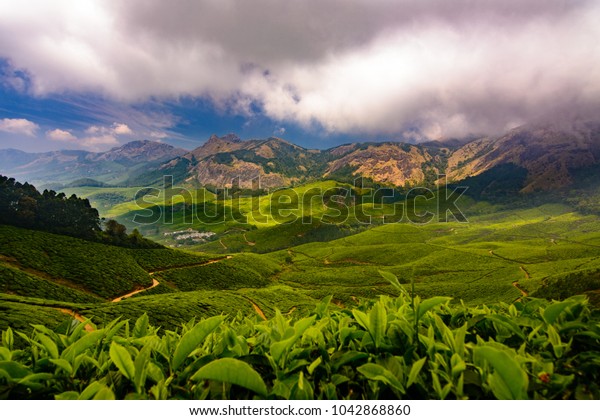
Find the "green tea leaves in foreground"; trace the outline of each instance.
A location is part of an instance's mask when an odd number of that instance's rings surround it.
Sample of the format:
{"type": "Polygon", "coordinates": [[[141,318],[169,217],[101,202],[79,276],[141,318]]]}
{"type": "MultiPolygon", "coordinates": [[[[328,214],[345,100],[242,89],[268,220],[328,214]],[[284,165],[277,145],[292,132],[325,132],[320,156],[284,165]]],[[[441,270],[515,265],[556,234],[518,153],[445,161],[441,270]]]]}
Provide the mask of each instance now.
{"type": "Polygon", "coordinates": [[[294,332],[292,336],[286,339],[276,342],[271,345],[271,354],[276,362],[279,362],[282,358],[287,352],[302,335],[306,329],[307,329],[313,324],[316,319],[316,315],[310,316],[312,317],[302,319],[296,322],[294,326],[294,332]]]}
{"type": "Polygon", "coordinates": [[[177,346],[172,361],[172,369],[175,370],[179,368],[183,362],[192,351],[205,340],[207,336],[217,328],[223,321],[224,316],[216,316],[202,321],[197,324],[181,338],[181,340],[177,346]]]}
{"type": "Polygon", "coordinates": [[[241,386],[263,396],[267,395],[267,388],[261,376],[248,364],[239,360],[231,358],[222,358],[209,363],[200,369],[190,379],[195,381],[202,380],[213,380],[241,386]]]}
{"type": "Polygon", "coordinates": [[[572,298],[564,305],[527,297],[518,304],[471,306],[446,302],[447,298],[421,299],[417,296],[413,307],[403,297],[361,301],[358,307],[339,310],[320,305],[320,315],[281,314],[264,321],[242,315],[229,319],[219,316],[198,322],[191,320],[179,330],[158,330],[142,315],[135,324],[135,334],[130,333],[130,321],[110,321],[103,330],[64,333],[36,325],[30,334],[17,331],[10,350],[8,332],[0,348],[0,398],[119,399],[277,398],[358,399],[557,399],[561,398],[600,399],[600,392],[595,384],[600,383],[598,342],[600,315],[583,297],[572,298]]]}
{"type": "Polygon", "coordinates": [[[435,307],[439,305],[446,304],[453,299],[449,297],[433,297],[423,301],[419,303],[418,308],[418,317],[419,319],[427,312],[435,307]]]}
{"type": "Polygon", "coordinates": [[[405,390],[401,382],[396,378],[392,372],[381,366],[373,363],[367,363],[367,364],[360,366],[357,370],[369,380],[384,382],[383,383],[390,386],[396,390],[402,392],[405,390]]]}
{"type": "Polygon", "coordinates": [[[526,373],[515,359],[515,353],[507,350],[502,350],[489,346],[483,346],[474,348],[474,361],[482,360],[490,364],[494,371],[488,375],[488,382],[490,387],[497,399],[527,399],[528,378],[526,373]]]}
{"type": "Polygon", "coordinates": [[[119,370],[127,379],[132,380],[135,376],[135,369],[133,361],[130,354],[124,347],[120,345],[115,342],[112,342],[110,348],[110,357],[113,362],[119,370]]]}

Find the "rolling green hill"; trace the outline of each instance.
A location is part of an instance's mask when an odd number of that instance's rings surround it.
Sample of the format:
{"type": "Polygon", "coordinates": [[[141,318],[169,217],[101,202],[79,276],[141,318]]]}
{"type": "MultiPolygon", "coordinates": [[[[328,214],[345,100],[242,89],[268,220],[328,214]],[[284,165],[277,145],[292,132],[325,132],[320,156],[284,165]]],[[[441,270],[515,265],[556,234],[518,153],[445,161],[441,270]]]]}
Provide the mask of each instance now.
{"type": "MultiPolygon", "coordinates": [[[[427,196],[393,194],[377,203],[360,203],[369,190],[330,180],[253,196],[234,194],[231,198],[202,188],[189,195],[177,186],[161,196],[145,197],[149,191],[89,186],[72,190],[104,204],[106,210],[132,226],[132,216],[159,211],[167,220],[141,228],[174,247],[184,246],[186,251],[170,248],[128,248],[14,226],[0,225],[0,328],[3,332],[0,366],[21,366],[0,378],[0,392],[20,397],[25,382],[9,375],[21,372],[48,372],[39,366],[19,357],[35,347],[37,354],[68,346],[54,360],[64,357],[73,371],[69,348],[76,348],[75,340],[86,341],[105,336],[126,347],[136,361],[141,353],[154,355],[153,375],[185,375],[163,355],[177,350],[157,344],[160,340],[182,339],[194,325],[205,325],[206,318],[228,320],[215,336],[214,360],[240,358],[265,373],[265,357],[279,357],[296,345],[298,365],[279,364],[288,379],[281,383],[266,373],[269,397],[288,398],[304,395],[290,384],[298,382],[300,370],[312,397],[333,396],[336,382],[343,395],[351,391],[363,398],[411,396],[489,398],[580,398],[600,395],[590,384],[594,375],[572,376],[578,367],[593,364],[598,352],[596,316],[600,293],[600,218],[593,212],[581,211],[581,204],[536,204],[534,199],[490,203],[465,196],[459,203],[468,220],[422,222],[428,211],[436,212],[436,200],[445,190],[427,196]],[[478,374],[488,365],[481,354],[500,352],[511,357],[526,342],[529,360],[539,360],[539,365],[516,364],[508,369],[527,378],[509,393],[478,374]],[[485,394],[463,385],[458,374],[439,386],[440,365],[450,330],[453,344],[464,342],[464,359],[477,368],[467,375],[477,380],[485,394]],[[397,382],[404,365],[396,357],[409,335],[413,341],[408,354],[415,370],[413,382],[397,382]],[[135,341],[155,332],[154,350],[142,350],[135,341]],[[335,354],[326,351],[319,357],[310,352],[323,346],[326,340],[336,344],[335,354]],[[391,211],[398,208],[419,218],[392,218],[391,211]],[[378,377],[388,378],[387,388],[372,388],[378,377]],[[136,209],[135,197],[144,196],[145,207],[136,209]],[[188,220],[200,206],[205,217],[188,220]],[[225,217],[223,222],[214,224],[215,213],[225,217]],[[130,331],[126,320],[139,319],[130,331]],[[344,369],[342,360],[357,360],[344,369]],[[315,365],[305,372],[303,360],[315,365]],[[543,385],[552,377],[552,387],[543,385]],[[553,303],[547,299],[568,299],[553,303]]],[[[70,368],[61,361],[50,378],[69,392],[60,394],[47,387],[36,387],[51,396],[93,395],[71,385],[58,370],[70,368]]],[[[101,371],[97,381],[88,385],[120,398],[133,392],[124,385],[107,384],[101,371]]],[[[157,395],[138,384],[136,392],[161,397],[182,395],[180,389],[166,387],[157,395]]],[[[113,345],[108,351],[100,343],[92,356],[107,351],[113,367],[122,373],[113,345]]],[[[200,369],[209,359],[197,357],[185,372],[200,369]]],[[[95,363],[83,363],[80,368],[88,372],[95,363]]],[[[211,391],[195,398],[222,395],[211,391]]]]}

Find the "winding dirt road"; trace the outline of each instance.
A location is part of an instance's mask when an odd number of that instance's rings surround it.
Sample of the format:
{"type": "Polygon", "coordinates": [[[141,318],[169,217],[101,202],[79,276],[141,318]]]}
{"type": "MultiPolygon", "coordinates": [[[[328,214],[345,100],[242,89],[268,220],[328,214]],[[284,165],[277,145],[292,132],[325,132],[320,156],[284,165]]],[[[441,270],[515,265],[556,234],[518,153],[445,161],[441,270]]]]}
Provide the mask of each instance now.
{"type": "Polygon", "coordinates": [[[251,304],[253,307],[255,311],[262,319],[266,321],[267,319],[267,318],[264,313],[258,305],[252,300],[246,296],[244,296],[251,304]]]}
{"type": "MultiPolygon", "coordinates": [[[[176,266],[160,269],[147,273],[151,276],[156,273],[181,268],[203,266],[216,263],[225,259],[232,259],[231,255],[201,263],[184,265],[182,266],[176,266]]],[[[161,283],[156,279],[152,277],[152,285],[148,287],[135,290],[111,300],[111,302],[116,303],[137,294],[151,289],[159,285],[161,283]]],[[[82,315],[70,309],[64,308],[55,308],[59,311],[70,316],[74,319],[82,323],[88,321],[82,315]]],[[[88,323],[84,326],[85,331],[94,331],[94,326],[88,323]]],[[[258,306],[253,303],[256,311],[266,320],[266,318],[258,306]]]]}
{"type": "MultiPolygon", "coordinates": [[[[83,323],[87,321],[82,315],[72,310],[65,308],[57,308],[60,312],[68,315],[80,322],[83,323]]],[[[84,326],[84,330],[88,332],[94,331],[94,327],[89,323],[88,323],[84,326]]]]}
{"type": "MultiPolygon", "coordinates": [[[[514,281],[512,284],[514,287],[518,289],[522,296],[517,300],[519,301],[524,297],[528,297],[529,295],[528,291],[522,288],[519,283],[518,281],[514,281]]],[[[518,267],[524,274],[526,279],[530,279],[530,275],[528,271],[522,266],[518,267]]]]}
{"type": "MultiPolygon", "coordinates": [[[[156,270],[148,273],[151,276],[158,272],[162,272],[182,268],[195,267],[199,267],[208,265],[216,263],[225,259],[230,259],[233,257],[229,254],[228,256],[216,259],[211,260],[201,263],[184,265],[182,266],[174,266],[156,270]]],[[[115,303],[132,296],[137,294],[151,289],[159,285],[160,283],[156,278],[152,278],[152,285],[148,287],[135,290],[124,295],[114,298],[111,302],[115,303]]]]}

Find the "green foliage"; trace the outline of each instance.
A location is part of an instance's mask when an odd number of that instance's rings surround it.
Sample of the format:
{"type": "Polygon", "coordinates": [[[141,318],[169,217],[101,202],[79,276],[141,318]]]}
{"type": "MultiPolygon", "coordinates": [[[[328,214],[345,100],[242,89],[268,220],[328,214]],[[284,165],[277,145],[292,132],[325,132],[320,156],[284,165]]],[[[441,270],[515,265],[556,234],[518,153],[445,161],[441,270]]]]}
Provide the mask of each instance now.
{"type": "Polygon", "coordinates": [[[259,395],[264,396],[267,394],[267,388],[261,376],[248,364],[239,360],[231,358],[222,358],[211,362],[199,369],[191,378],[192,381],[205,380],[212,380],[240,386],[250,390],[259,395]]]}
{"type": "Polygon", "coordinates": [[[52,190],[46,190],[42,193],[38,192],[35,187],[27,183],[22,184],[11,178],[0,176],[0,224],[6,224],[90,239],[94,238],[96,234],[100,229],[99,225],[100,221],[98,211],[90,206],[89,200],[79,198],[73,194],[69,198],[63,193],[58,194],[52,190]]]}
{"type": "Polygon", "coordinates": [[[153,249],[154,248],[164,248],[164,246],[145,238],[141,234],[136,227],[129,235],[126,232],[126,227],[115,220],[111,219],[104,222],[105,229],[96,236],[104,243],[129,248],[134,248],[138,249],[145,248],[153,249]]]}
{"type": "Polygon", "coordinates": [[[14,294],[15,295],[41,298],[67,302],[87,303],[98,302],[100,299],[89,294],[70,287],[58,284],[46,279],[25,272],[0,262],[0,293],[14,294]]]}
{"type": "Polygon", "coordinates": [[[246,256],[241,255],[230,259],[222,259],[218,263],[175,269],[157,273],[156,276],[173,285],[181,291],[208,290],[225,290],[238,289],[246,287],[259,288],[266,286],[268,282],[265,276],[277,270],[278,266],[268,259],[250,255],[246,256]],[[261,260],[266,263],[260,266],[261,260]]]}
{"type": "Polygon", "coordinates": [[[167,248],[161,249],[137,249],[129,251],[129,253],[139,266],[145,270],[151,272],[160,271],[165,269],[189,266],[197,265],[205,263],[215,258],[221,258],[205,254],[192,253],[188,252],[184,252],[167,248]]]}
{"type": "Polygon", "coordinates": [[[88,333],[82,325],[61,333],[38,324],[26,335],[18,331],[19,343],[11,328],[3,330],[0,348],[0,394],[1,398],[112,399],[220,398],[349,399],[547,399],[600,398],[598,364],[600,360],[600,319],[581,295],[558,303],[525,297],[522,302],[484,306],[468,306],[450,303],[445,299],[434,299],[424,306],[416,323],[412,301],[404,295],[397,298],[381,297],[377,300],[364,302],[353,311],[327,310],[329,297],[316,307],[313,315],[295,320],[278,312],[268,322],[242,316],[228,317],[218,316],[186,324],[175,330],[159,330],[151,326],[147,315],[142,315],[131,329],[128,321],[114,320],[88,333]]]}
{"type": "Polygon", "coordinates": [[[136,264],[129,251],[122,248],[110,246],[61,235],[0,225],[0,254],[9,257],[9,262],[13,261],[17,268],[29,269],[74,288],[105,298],[111,298],[125,293],[133,289],[137,286],[149,286],[152,282],[146,271],[136,264]]]}

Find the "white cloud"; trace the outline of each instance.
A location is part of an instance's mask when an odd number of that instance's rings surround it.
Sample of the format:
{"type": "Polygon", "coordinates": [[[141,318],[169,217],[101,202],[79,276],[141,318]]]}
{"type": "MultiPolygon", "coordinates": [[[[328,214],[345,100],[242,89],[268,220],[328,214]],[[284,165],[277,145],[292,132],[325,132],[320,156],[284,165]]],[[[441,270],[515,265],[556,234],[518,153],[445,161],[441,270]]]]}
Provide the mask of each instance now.
{"type": "MultiPolygon", "coordinates": [[[[13,66],[27,72],[31,79],[31,93],[94,92],[125,102],[203,95],[233,112],[252,113],[260,103],[268,116],[283,123],[290,121],[308,126],[317,125],[333,132],[372,133],[411,133],[412,138],[488,133],[547,115],[574,113],[597,113],[600,107],[600,49],[596,40],[600,39],[600,2],[592,0],[454,0],[310,0],[290,2],[272,0],[182,1],[174,4],[158,0],[103,1],[97,0],[57,1],[7,0],[0,3],[0,56],[7,57],[13,66]]],[[[89,136],[129,135],[130,125],[115,124],[111,127],[99,127],[89,136]]]]}
{"type": "Polygon", "coordinates": [[[121,123],[114,123],[112,127],[113,132],[117,135],[129,135],[133,134],[133,132],[129,127],[127,124],[121,123]]]}
{"type": "Polygon", "coordinates": [[[127,124],[123,123],[114,123],[110,126],[103,126],[93,125],[88,127],[85,131],[85,133],[93,136],[98,135],[108,135],[112,136],[127,135],[131,135],[134,133],[127,124]]]}
{"type": "Polygon", "coordinates": [[[36,133],[39,128],[37,124],[25,119],[20,118],[16,119],[5,118],[0,120],[0,131],[8,132],[15,134],[21,134],[32,137],[35,137],[36,133]]]}
{"type": "Polygon", "coordinates": [[[104,146],[111,145],[118,145],[119,143],[116,137],[109,134],[104,135],[92,136],[85,137],[81,139],[80,144],[86,148],[92,150],[99,150],[104,149],[104,146]]]}
{"type": "Polygon", "coordinates": [[[164,132],[160,131],[152,131],[147,135],[150,137],[156,140],[156,141],[160,141],[162,139],[169,137],[169,135],[164,132]]]}
{"type": "Polygon", "coordinates": [[[71,132],[57,128],[57,129],[50,130],[46,132],[46,136],[50,139],[55,141],[72,142],[77,142],[77,137],[72,134],[71,132]]]}
{"type": "Polygon", "coordinates": [[[47,131],[46,134],[47,138],[56,141],[75,143],[79,147],[89,150],[96,151],[102,150],[109,146],[119,144],[117,137],[110,131],[114,131],[106,127],[92,126],[85,130],[86,135],[80,138],[76,136],[69,131],[60,129],[55,129],[47,131]]]}

